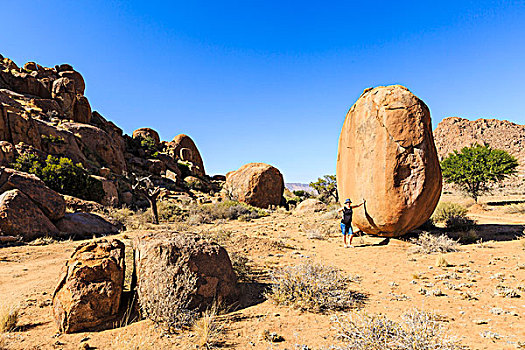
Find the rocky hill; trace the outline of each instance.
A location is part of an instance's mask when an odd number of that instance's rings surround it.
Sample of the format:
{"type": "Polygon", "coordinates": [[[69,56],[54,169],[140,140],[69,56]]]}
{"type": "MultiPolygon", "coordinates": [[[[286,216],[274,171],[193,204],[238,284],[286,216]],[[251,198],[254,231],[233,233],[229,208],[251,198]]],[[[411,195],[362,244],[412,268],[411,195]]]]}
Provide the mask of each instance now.
{"type": "Polygon", "coordinates": [[[434,137],[436,146],[440,159],[442,159],[455,150],[459,150],[464,147],[477,143],[482,144],[486,143],[493,148],[504,150],[517,158],[519,163],[518,174],[504,181],[496,190],[502,191],[508,194],[523,194],[525,190],[525,125],[519,125],[505,120],[489,119],[480,119],[473,121],[457,117],[449,117],[440,122],[434,131],[434,137]]]}

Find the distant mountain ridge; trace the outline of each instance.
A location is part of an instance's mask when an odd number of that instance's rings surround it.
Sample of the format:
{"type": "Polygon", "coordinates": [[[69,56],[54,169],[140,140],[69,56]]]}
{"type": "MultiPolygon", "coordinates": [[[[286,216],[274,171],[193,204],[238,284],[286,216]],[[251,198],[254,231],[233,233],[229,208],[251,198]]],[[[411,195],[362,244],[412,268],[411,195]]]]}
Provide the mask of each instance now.
{"type": "Polygon", "coordinates": [[[302,190],[308,192],[312,194],[317,195],[317,191],[309,186],[309,184],[299,183],[285,183],[285,187],[292,192],[298,190],[302,190]]]}
{"type": "Polygon", "coordinates": [[[438,154],[441,160],[446,157],[452,152],[475,143],[483,144],[487,144],[493,148],[504,150],[518,159],[519,164],[517,176],[512,176],[505,180],[498,186],[500,190],[505,189],[508,194],[521,194],[524,192],[525,178],[525,125],[521,125],[504,120],[492,119],[480,119],[473,121],[457,117],[444,118],[437,126],[433,133],[438,154]]]}

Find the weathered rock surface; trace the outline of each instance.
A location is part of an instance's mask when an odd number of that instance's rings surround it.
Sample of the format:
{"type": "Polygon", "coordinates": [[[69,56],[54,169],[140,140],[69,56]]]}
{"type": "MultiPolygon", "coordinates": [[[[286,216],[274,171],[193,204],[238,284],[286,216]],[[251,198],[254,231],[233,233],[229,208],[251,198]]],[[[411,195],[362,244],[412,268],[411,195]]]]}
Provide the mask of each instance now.
{"type": "Polygon", "coordinates": [[[226,182],[223,186],[227,196],[234,200],[246,203],[261,208],[267,208],[271,205],[279,205],[284,191],[284,182],[283,177],[278,169],[270,165],[263,163],[248,163],[235,171],[229,172],[226,176],[226,182]]]}
{"type": "Polygon", "coordinates": [[[184,161],[190,161],[193,165],[192,174],[199,177],[205,176],[205,171],[203,161],[199,152],[195,144],[192,139],[188,136],[184,134],[180,134],[175,137],[172,142],[168,143],[168,147],[172,155],[179,158],[184,161]],[[184,149],[184,151],[180,151],[184,149]]]}
{"type": "Polygon", "coordinates": [[[56,222],[56,226],[60,232],[66,236],[85,237],[92,237],[93,235],[106,234],[114,234],[119,232],[118,228],[98,215],[90,213],[82,213],[66,213],[65,216],[56,222]]]}
{"type": "Polygon", "coordinates": [[[53,295],[53,313],[60,332],[71,333],[90,329],[107,324],[113,320],[117,314],[123,289],[125,269],[124,254],[124,244],[117,240],[104,240],[84,243],[77,247],[63,269],[61,277],[53,295]]]}
{"type": "Polygon", "coordinates": [[[114,181],[112,181],[100,176],[91,175],[92,178],[98,181],[102,184],[102,188],[104,195],[101,201],[101,204],[106,206],[115,207],[119,205],[119,198],[117,186],[114,181]]]}
{"type": "MultiPolygon", "coordinates": [[[[517,176],[512,176],[504,180],[500,183],[494,185],[494,193],[501,192],[508,194],[522,194],[525,183],[525,125],[519,125],[505,120],[489,119],[480,119],[472,121],[463,118],[453,117],[443,119],[434,130],[434,135],[437,151],[441,160],[446,157],[455,150],[460,150],[473,144],[477,143],[482,145],[487,143],[491,148],[504,150],[517,158],[519,164],[517,176]]],[[[452,189],[452,186],[446,184],[445,188],[452,189]]]]}
{"type": "Polygon", "coordinates": [[[14,146],[10,143],[6,141],[0,141],[0,166],[6,166],[10,164],[14,161],[15,157],[15,150],[14,146]]]}
{"type": "Polygon", "coordinates": [[[92,125],[70,122],[61,123],[62,128],[76,135],[80,138],[84,154],[94,154],[98,156],[91,159],[93,161],[101,160],[104,164],[99,164],[102,166],[108,166],[114,173],[121,174],[126,170],[126,163],[124,157],[124,151],[120,142],[101,129],[92,125]]]}
{"type": "Polygon", "coordinates": [[[305,200],[298,204],[294,211],[295,214],[304,214],[318,212],[325,211],[327,208],[326,204],[317,199],[313,198],[310,198],[305,200]]]}
{"type": "Polygon", "coordinates": [[[21,236],[23,240],[27,241],[46,236],[54,237],[59,231],[31,199],[21,191],[16,189],[3,192],[0,196],[0,236],[21,236]]]}
{"type": "Polygon", "coordinates": [[[133,138],[140,138],[138,137],[145,138],[150,138],[154,140],[156,146],[160,143],[160,138],[158,133],[154,129],[148,128],[140,128],[136,130],[132,133],[133,138]]]}
{"type": "MultiPolygon", "coordinates": [[[[227,304],[237,301],[238,295],[237,277],[234,272],[227,251],[217,244],[205,240],[199,236],[191,234],[175,232],[168,232],[162,233],[156,232],[147,234],[138,238],[134,241],[138,296],[141,303],[147,300],[151,300],[152,295],[156,298],[168,298],[168,295],[155,295],[157,288],[164,289],[168,286],[160,286],[159,283],[168,283],[173,284],[174,278],[188,270],[196,277],[195,291],[190,294],[190,308],[198,308],[202,309],[212,304],[215,299],[222,300],[227,304]],[[160,275],[167,273],[174,274],[163,281],[160,275]]],[[[174,284],[171,290],[176,291],[174,284]]]]}
{"type": "Polygon", "coordinates": [[[65,213],[65,202],[62,196],[49,188],[37,177],[33,175],[7,168],[0,168],[0,193],[10,190],[17,189],[22,192],[34,202],[34,204],[40,208],[44,214],[52,220],[56,220],[62,218],[65,213]]]}
{"type": "Polygon", "coordinates": [[[340,135],[337,165],[337,184],[341,203],[347,198],[357,201],[367,199],[366,206],[354,210],[354,224],[366,233],[389,237],[400,236],[424,223],[431,215],[440,197],[442,183],[440,166],[432,134],[429,108],[418,98],[403,86],[394,85],[366,90],[348,112],[340,135]]]}

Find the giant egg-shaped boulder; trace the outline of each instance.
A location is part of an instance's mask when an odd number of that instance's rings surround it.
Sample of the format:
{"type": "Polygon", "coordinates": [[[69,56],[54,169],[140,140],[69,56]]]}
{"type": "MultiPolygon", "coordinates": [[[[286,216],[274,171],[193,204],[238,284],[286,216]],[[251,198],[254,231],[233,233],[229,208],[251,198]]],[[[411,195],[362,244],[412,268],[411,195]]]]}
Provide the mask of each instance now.
{"type": "Polygon", "coordinates": [[[366,198],[366,204],[362,207],[354,209],[353,224],[366,233],[387,237],[395,237],[400,236],[421,225],[431,216],[438,202],[441,192],[442,182],[441,171],[432,133],[430,113],[425,103],[403,86],[394,85],[365,90],[347,114],[340,136],[337,163],[337,181],[339,196],[342,203],[347,197],[353,200],[354,206],[366,198]]]}

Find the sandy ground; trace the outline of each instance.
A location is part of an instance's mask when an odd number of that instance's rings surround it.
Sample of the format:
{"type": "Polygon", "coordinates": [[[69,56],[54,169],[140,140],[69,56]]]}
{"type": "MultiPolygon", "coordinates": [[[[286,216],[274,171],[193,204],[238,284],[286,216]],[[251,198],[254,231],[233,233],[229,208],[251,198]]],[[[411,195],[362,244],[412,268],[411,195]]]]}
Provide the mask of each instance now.
{"type": "MultiPolygon", "coordinates": [[[[363,307],[367,313],[382,313],[397,321],[403,313],[414,308],[437,313],[445,320],[449,333],[455,336],[472,349],[515,349],[518,342],[525,342],[525,240],[512,239],[522,231],[525,220],[524,214],[506,214],[500,207],[489,211],[474,205],[469,215],[478,220],[478,233],[483,243],[461,245],[461,251],[442,255],[451,266],[436,267],[437,254],[423,255],[410,253],[411,242],[394,238],[387,242],[380,238],[368,236],[354,239],[355,248],[344,248],[336,219],[321,219],[321,214],[301,216],[280,212],[249,222],[231,221],[193,227],[195,231],[203,233],[220,231],[232,233],[226,244],[228,250],[246,254],[255,270],[260,271],[257,283],[269,283],[268,273],[275,268],[298,264],[309,260],[336,267],[351,275],[360,275],[361,281],[354,284],[353,289],[369,296],[363,307]],[[521,298],[507,298],[493,295],[498,283],[519,291],[521,298]],[[324,234],[324,240],[308,239],[308,232],[313,229],[320,229],[324,234]],[[421,295],[422,289],[429,291],[442,290],[442,296],[421,295]],[[457,290],[449,289],[446,283],[465,284],[457,290]],[[508,313],[496,315],[489,311],[493,308],[501,308],[508,313]],[[453,279],[441,279],[448,274],[453,279]]],[[[81,344],[88,343],[91,348],[104,349],[183,349],[195,348],[195,334],[191,330],[166,337],[149,321],[145,320],[111,330],[63,335],[58,334],[51,312],[51,297],[62,266],[79,241],[69,241],[40,246],[0,247],[0,305],[18,305],[22,308],[18,331],[0,335],[0,348],[15,349],[78,349],[81,344]]],[[[338,344],[331,317],[343,313],[316,314],[276,305],[268,300],[262,300],[255,305],[220,316],[220,321],[225,328],[221,339],[223,348],[250,349],[301,349],[300,345],[307,345],[309,349],[319,349],[338,344]],[[266,330],[281,335],[285,341],[271,344],[260,335],[266,330]]],[[[129,231],[114,237],[123,239],[129,244],[130,238],[144,231],[129,231]]]]}

